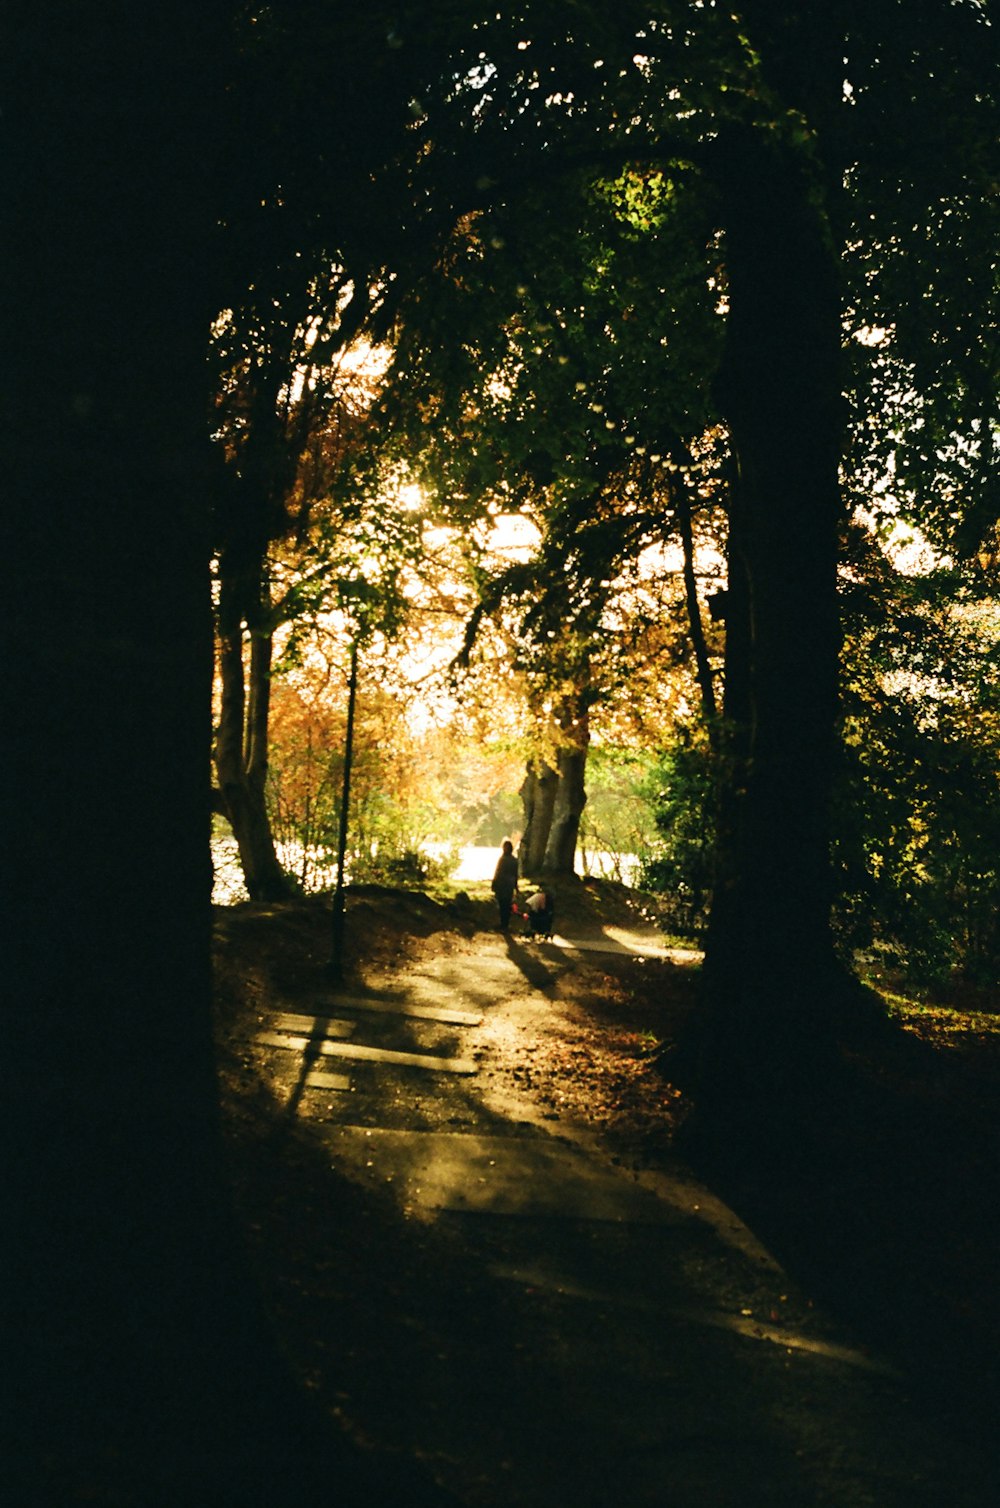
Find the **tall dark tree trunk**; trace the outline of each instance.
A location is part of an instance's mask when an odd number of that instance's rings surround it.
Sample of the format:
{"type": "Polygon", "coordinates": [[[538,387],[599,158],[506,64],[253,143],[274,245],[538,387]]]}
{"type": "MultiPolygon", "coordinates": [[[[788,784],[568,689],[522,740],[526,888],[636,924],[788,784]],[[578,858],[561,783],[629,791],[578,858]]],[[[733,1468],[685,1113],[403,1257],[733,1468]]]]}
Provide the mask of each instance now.
{"type": "Polygon", "coordinates": [[[682,549],[684,594],[695,665],[695,679],[700,692],[702,708],[709,730],[710,739],[714,744],[716,737],[717,708],[713,672],[706,639],[697,589],[691,500],[688,487],[683,484],[678,489],[675,504],[676,521],[682,549]]]}
{"type": "Polygon", "coordinates": [[[295,888],[277,858],[266,801],[272,640],[266,570],[261,546],[249,562],[238,553],[224,550],[219,557],[220,590],[218,616],[219,664],[221,699],[214,755],[221,805],[236,838],[247,891],[253,901],[272,901],[289,896],[295,888]]]}
{"type": "Polygon", "coordinates": [[[223,1483],[211,1467],[212,1399],[218,1407],[219,1458],[258,1502],[233,1446],[231,1400],[246,1400],[226,1285],[239,1267],[226,1237],[218,1162],[209,979],[208,747],[211,637],[207,582],[204,351],[211,304],[208,112],[212,9],[194,1],[154,8],[81,4],[50,13],[25,9],[5,37],[6,249],[2,287],[7,402],[4,469],[9,515],[2,705],[6,708],[2,797],[5,844],[5,999],[10,1012],[3,1095],[5,1287],[5,1377],[16,1395],[3,1416],[6,1489],[17,1503],[223,1501],[223,1483]]]}
{"type": "Polygon", "coordinates": [[[303,402],[298,424],[290,424],[286,389],[293,364],[294,301],[305,318],[309,281],[304,261],[297,260],[297,274],[290,284],[275,266],[261,267],[253,290],[239,289],[239,297],[261,300],[256,337],[241,385],[241,418],[235,455],[229,457],[217,482],[214,525],[219,591],[217,620],[221,706],[215,746],[215,764],[218,783],[215,805],[228,818],[237,842],[246,887],[251,900],[272,902],[294,894],[296,886],[277,859],[266,797],[269,745],[270,680],[273,643],[273,621],[268,558],[272,543],[290,531],[288,504],[311,421],[310,404],[303,402]]]}
{"type": "Polygon", "coordinates": [[[575,873],[577,845],[581,818],[587,799],[585,784],[586,765],[589,742],[589,721],[585,711],[561,729],[565,740],[558,749],[557,758],[558,781],[555,794],[551,826],[545,850],[543,865],[544,872],[555,879],[572,877],[575,873]]]}
{"type": "Polygon", "coordinates": [[[792,152],[747,130],[722,143],[730,306],[727,352],[720,391],[738,469],[734,507],[732,599],[726,604],[732,667],[741,679],[735,690],[737,726],[746,736],[746,759],[710,925],[706,965],[706,990],[716,1055],[726,1069],[751,1077],[766,1059],[772,1076],[801,1072],[803,1043],[819,1044],[830,1025],[831,984],[836,975],[830,929],[831,884],[828,817],[837,704],[838,623],[836,571],[841,502],[837,473],[842,429],[840,319],[836,258],[817,192],[792,152]]]}
{"type": "Polygon", "coordinates": [[[273,633],[270,618],[271,605],[269,584],[265,577],[262,587],[257,615],[249,626],[249,670],[245,749],[244,759],[248,786],[263,806],[269,763],[269,746],[273,633]]]}
{"type": "Polygon", "coordinates": [[[524,820],[524,827],[518,853],[520,872],[525,878],[536,879],[543,873],[547,845],[551,830],[559,778],[558,772],[542,760],[532,760],[529,764],[520,791],[524,820]]]}
{"type": "Polygon", "coordinates": [[[206,335],[215,307],[211,273],[217,187],[215,102],[225,100],[218,7],[187,0],[152,7],[82,0],[68,7],[20,6],[4,37],[3,280],[5,568],[0,665],[5,1040],[1,1088],[4,1396],[0,1417],[5,1500],[27,1508],[88,1502],[132,1508],[268,1508],[339,1501],[411,1502],[408,1490],[352,1479],[272,1352],[229,1220],[221,1162],[210,1017],[209,737],[211,665],[204,384],[206,335]]]}

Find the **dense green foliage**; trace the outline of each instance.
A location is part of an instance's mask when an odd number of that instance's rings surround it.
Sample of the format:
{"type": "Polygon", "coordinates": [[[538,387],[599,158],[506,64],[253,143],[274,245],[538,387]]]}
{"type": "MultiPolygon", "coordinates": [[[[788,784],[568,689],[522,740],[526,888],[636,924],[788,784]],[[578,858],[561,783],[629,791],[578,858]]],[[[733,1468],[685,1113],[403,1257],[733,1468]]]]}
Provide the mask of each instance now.
{"type": "Polygon", "coordinates": [[[670,924],[680,936],[700,940],[706,928],[716,876],[716,852],[718,817],[718,759],[704,739],[680,741],[662,754],[647,779],[645,789],[653,813],[657,836],[643,859],[639,882],[650,890],[661,892],[668,898],[670,924]]]}
{"type": "Polygon", "coordinates": [[[1000,628],[995,602],[983,605],[952,568],[909,577],[881,569],[846,594],[848,630],[844,683],[843,762],[836,793],[835,855],[840,890],[839,919],[844,942],[888,956],[914,979],[945,978],[953,970],[983,982],[1000,979],[1000,938],[996,922],[1000,900],[1000,730],[996,692],[1000,628]]]}
{"type": "MultiPolygon", "coordinates": [[[[867,569],[843,591],[846,633],[843,667],[842,753],[834,797],[833,850],[835,885],[833,916],[839,945],[849,959],[859,953],[871,964],[901,973],[912,986],[959,978],[988,985],[1000,981],[1000,708],[997,694],[1000,626],[996,603],[983,604],[953,569],[908,576],[893,569],[867,536],[855,536],[853,549],[864,554],[867,569]]],[[[699,936],[705,928],[714,883],[720,764],[705,740],[686,739],[663,753],[647,786],[659,836],[642,868],[643,883],[672,897],[674,926],[685,935],[699,936]]]]}

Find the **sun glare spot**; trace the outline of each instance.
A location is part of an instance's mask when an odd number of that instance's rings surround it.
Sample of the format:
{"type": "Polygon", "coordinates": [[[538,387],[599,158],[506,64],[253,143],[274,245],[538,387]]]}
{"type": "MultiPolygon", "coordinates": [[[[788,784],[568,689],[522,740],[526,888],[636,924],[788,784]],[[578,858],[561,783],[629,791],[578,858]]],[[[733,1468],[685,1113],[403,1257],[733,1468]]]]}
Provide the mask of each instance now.
{"type": "Polygon", "coordinates": [[[423,490],[418,483],[405,483],[399,488],[398,495],[400,504],[407,512],[416,513],[422,509],[425,501],[423,490]]]}

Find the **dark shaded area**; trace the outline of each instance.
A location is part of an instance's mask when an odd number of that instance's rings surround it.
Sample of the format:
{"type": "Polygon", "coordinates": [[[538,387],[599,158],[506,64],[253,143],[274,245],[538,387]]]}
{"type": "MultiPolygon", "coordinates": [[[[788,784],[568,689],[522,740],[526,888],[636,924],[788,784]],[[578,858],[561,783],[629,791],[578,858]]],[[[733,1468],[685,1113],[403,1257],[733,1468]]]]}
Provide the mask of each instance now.
{"type": "Polygon", "coordinates": [[[19,8],[4,30],[3,103],[2,455],[7,579],[0,621],[3,1026],[0,1097],[0,1235],[2,1250],[0,1450],[3,1499],[18,1508],[204,1508],[294,1508],[319,1502],[438,1501],[414,1467],[404,1483],[339,1437],[287,1369],[258,1307],[223,1176],[211,1019],[208,753],[211,671],[204,337],[219,300],[213,246],[224,9],[186,0],[154,10],[83,0],[69,7],[19,8]]]}
{"type": "Polygon", "coordinates": [[[1000,1143],[996,1126],[1000,1097],[1000,1036],[954,1022],[951,1041],[942,1035],[925,1039],[890,1023],[871,1042],[835,1059],[822,1082],[802,1083],[798,1096],[785,1086],[782,1100],[746,1102],[690,1122],[680,1141],[693,1164],[824,1306],[904,1368],[914,1390],[937,1415],[944,1413],[974,1440],[992,1428],[1000,1398],[1000,1308],[995,1265],[1000,1251],[1000,1143]]]}
{"type": "MultiPolygon", "coordinates": [[[[714,1144],[692,1118],[676,1139],[673,1122],[628,1103],[598,1123],[622,1164],[653,1169],[674,1165],[679,1146],[781,1261],[797,1290],[839,1320],[856,1345],[892,1359],[904,1376],[916,1431],[941,1432],[966,1464],[961,1490],[970,1502],[992,1503],[998,1464],[991,1444],[1000,1313],[994,1276],[997,1228],[994,1107],[1000,1071],[1000,1038],[965,1027],[958,1046],[895,1029],[843,1062],[841,1077],[782,1117],[777,1103],[748,1104],[714,1144]]],[[[538,1482],[556,1504],[597,1485],[548,1481],[553,1451],[571,1451],[566,1412],[586,1407],[583,1379],[543,1377],[518,1368],[537,1343],[509,1286],[492,1280],[469,1259],[470,1243],[504,1261],[503,1221],[450,1215],[429,1225],[402,1221],[388,1190],[362,1192],[331,1172],[312,1122],[291,1123],[231,1036],[240,992],[260,1012],[310,995],[319,979],[325,914],[321,902],[300,906],[220,912],[220,1001],[231,1171],[271,1320],[316,1395],[346,1422],[367,1416],[409,1449],[426,1433],[426,1400],[450,1415],[457,1461],[504,1458],[507,1441],[537,1453],[538,1482]],[[382,1374],[371,1336],[384,1337],[391,1373],[382,1374]]],[[[480,906],[491,924],[491,901],[444,905],[371,887],[348,906],[349,961],[403,977],[422,960],[476,938],[470,919],[480,906]]],[[[584,994],[572,994],[574,1017],[611,1036],[625,1027],[667,1039],[696,1007],[692,976],[664,962],[616,961],[614,983],[594,957],[584,994]]],[[[572,1058],[555,1045],[550,1058],[532,1048],[514,1077],[527,1102],[577,1116],[607,1097],[611,1066],[596,1050],[572,1058]]],[[[764,1483],[782,1451],[771,1424],[745,1404],[745,1447],[761,1479],[743,1501],[768,1503],[764,1483]]],[[[502,1120],[485,1121],[469,1080],[449,1087],[450,1123],[504,1135],[502,1120]]],[[[688,1391],[671,1398],[665,1378],[634,1378],[636,1412],[695,1408],[688,1391]]],[[[558,1266],[562,1241],[569,1270],[588,1271],[572,1223],[548,1230],[539,1259],[558,1266]]],[[[569,1343],[586,1321],[570,1299],[540,1292],[533,1301],[569,1343]]],[[[615,1292],[622,1275],[594,1249],[587,1281],[598,1291],[615,1292]]],[[[400,1112],[400,1125],[441,1126],[437,1095],[428,1089],[423,1110],[400,1112]]],[[[634,1337],[601,1331],[609,1367],[618,1367],[634,1337]]],[[[667,1306],[674,1288],[676,1251],[650,1279],[667,1306]]],[[[911,1500],[931,1502],[944,1487],[922,1482],[911,1500]]],[[[664,1455],[664,1482],[684,1463],[664,1455]]],[[[554,1008],[567,999],[565,977],[552,994],[554,1008]]],[[[817,1429],[822,1430],[824,1402],[815,1402],[817,1429]]]]}
{"type": "MultiPolygon", "coordinates": [[[[588,1331],[619,1403],[626,1389],[633,1418],[649,1420],[649,1477],[670,1485],[680,1502],[731,1502],[733,1462],[713,1476],[704,1459],[705,1400],[715,1388],[718,1440],[737,1440],[746,1470],[741,1503],[805,1502],[803,1496],[770,1496],[789,1464],[789,1418],[770,1414],[749,1356],[740,1394],[709,1331],[664,1345],[676,1366],[653,1370],[642,1338],[663,1321],[640,1309],[632,1320],[554,1288],[516,1289],[493,1272],[498,1261],[570,1273],[591,1292],[624,1300],[623,1281],[638,1282],[637,1244],[598,1240],[577,1221],[520,1222],[515,1247],[505,1218],[449,1212],[430,1223],[404,1218],[389,1186],[350,1184],[323,1139],[323,1095],[292,1120],[241,1039],[238,1022],[307,1000],[320,982],[326,912],[322,903],[219,912],[219,1014],[229,1165],[265,1311],[306,1388],[351,1430],[370,1430],[402,1455],[435,1442],[429,1460],[471,1502],[586,1503],[614,1500],[614,1484],[590,1473],[592,1378],[575,1374],[571,1358],[588,1331]],[[477,1476],[484,1460],[499,1463],[517,1457],[517,1478],[477,1476]],[[677,1440],[680,1418],[691,1433],[690,1458],[677,1440]]],[[[841,1418],[838,1387],[872,1394],[869,1451],[886,1454],[880,1502],[941,1503],[956,1459],[955,1500],[986,1506],[996,1485],[987,1420],[991,1382],[979,1365],[996,1330],[990,1223],[963,1202],[988,1172],[988,1157],[967,1159],[971,1141],[985,1128],[1000,1055],[989,1039],[969,1041],[970,1059],[960,1066],[954,1051],[903,1036],[893,1058],[886,1044],[847,1066],[840,1089],[810,1106],[820,1131],[779,1123],[765,1105],[717,1150],[691,1142],[699,1166],[785,1264],[790,1287],[836,1317],[855,1346],[895,1360],[911,1400],[914,1464],[922,1434],[941,1443],[934,1472],[899,1500],[898,1387],[848,1373],[808,1400],[819,1452],[841,1418]],[[927,1143],[946,1127],[953,1097],[969,1112],[933,1154],[927,1143]],[[930,1094],[941,1106],[921,1130],[930,1094]]],[[[605,960],[594,954],[544,991],[559,1019],[588,1027],[587,1052],[555,1037],[546,1051],[528,1037],[513,1083],[525,1113],[592,1121],[623,1166],[656,1169],[677,1164],[671,1121],[633,1103],[611,1113],[612,1056],[598,1048],[626,1027],[668,1036],[694,1008],[694,976],[663,961],[605,960]]],[[[454,906],[371,887],[347,903],[347,938],[352,990],[376,973],[385,992],[475,939],[475,900],[454,906]]],[[[379,1068],[377,1100],[362,1091],[328,1113],[354,1124],[523,1137],[530,1129],[485,1111],[474,1080],[419,1087],[401,1071],[379,1068]]],[[[712,1243],[650,1242],[642,1285],[668,1313],[694,1276],[738,1316],[748,1298],[712,1243]]],[[[801,1404],[793,1370],[784,1404],[792,1417],[801,1404]]],[[[854,1502],[847,1469],[830,1502],[854,1502]]],[[[457,1051],[457,1037],[441,1027],[437,1051],[457,1051]]],[[[608,1461],[622,1447],[607,1416],[608,1461]]],[[[480,904],[492,927],[492,901],[480,904]]]]}

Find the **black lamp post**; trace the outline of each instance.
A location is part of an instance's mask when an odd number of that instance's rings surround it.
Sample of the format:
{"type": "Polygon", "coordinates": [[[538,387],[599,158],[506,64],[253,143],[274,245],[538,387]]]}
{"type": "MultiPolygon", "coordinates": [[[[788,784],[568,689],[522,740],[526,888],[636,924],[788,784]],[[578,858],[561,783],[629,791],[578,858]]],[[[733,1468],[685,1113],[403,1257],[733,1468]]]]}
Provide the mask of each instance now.
{"type": "Polygon", "coordinates": [[[327,968],[327,975],[334,984],[341,984],[343,975],[343,943],[345,902],[344,893],[344,873],[348,831],[350,784],[353,748],[354,721],[358,672],[358,634],[352,642],[350,666],[347,720],[337,858],[337,875],[333,901],[331,940],[331,953],[327,968]]]}

